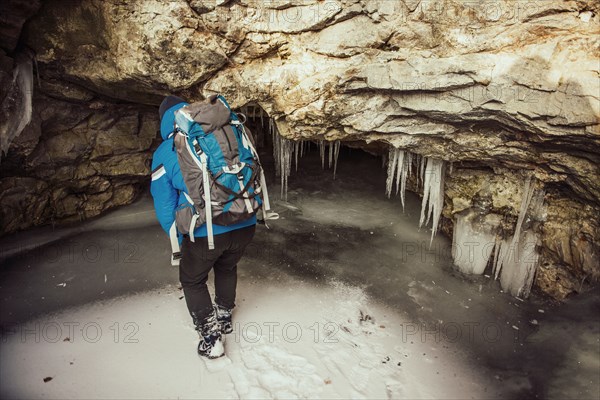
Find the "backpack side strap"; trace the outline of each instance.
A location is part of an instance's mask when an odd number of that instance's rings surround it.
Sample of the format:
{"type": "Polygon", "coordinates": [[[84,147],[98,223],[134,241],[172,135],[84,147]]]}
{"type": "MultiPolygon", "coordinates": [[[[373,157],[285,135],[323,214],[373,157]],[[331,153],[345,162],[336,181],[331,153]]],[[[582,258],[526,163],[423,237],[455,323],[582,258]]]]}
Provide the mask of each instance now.
{"type": "MultiPolygon", "coordinates": [[[[269,196],[267,188],[266,178],[264,174],[264,169],[260,167],[260,191],[256,190],[263,193],[263,206],[262,208],[265,225],[268,228],[266,221],[270,219],[273,220],[279,219],[279,214],[274,212],[270,212],[271,208],[269,196]]],[[[244,146],[250,148],[250,149],[260,166],[260,160],[258,153],[252,143],[252,141],[248,137],[244,125],[238,122],[232,121],[232,125],[237,127],[241,127],[241,133],[244,146]]]]}
{"type": "Polygon", "coordinates": [[[179,242],[177,234],[176,222],[173,222],[169,231],[169,234],[172,250],[171,264],[174,266],[178,266],[182,255],[181,254],[179,242]]]}

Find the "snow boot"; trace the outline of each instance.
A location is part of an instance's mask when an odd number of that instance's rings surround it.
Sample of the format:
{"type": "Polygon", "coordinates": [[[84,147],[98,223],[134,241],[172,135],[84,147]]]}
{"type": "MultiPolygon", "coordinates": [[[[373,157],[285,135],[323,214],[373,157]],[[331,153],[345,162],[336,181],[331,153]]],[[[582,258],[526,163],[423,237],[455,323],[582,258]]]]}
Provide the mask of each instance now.
{"type": "Polygon", "coordinates": [[[229,334],[233,332],[232,319],[232,310],[215,304],[215,311],[217,320],[220,325],[220,332],[223,334],[229,334]]]}
{"type": "Polygon", "coordinates": [[[217,320],[214,310],[205,320],[201,322],[194,318],[194,322],[200,338],[197,350],[199,355],[211,359],[219,358],[225,355],[221,331],[220,330],[220,325],[217,320]]]}

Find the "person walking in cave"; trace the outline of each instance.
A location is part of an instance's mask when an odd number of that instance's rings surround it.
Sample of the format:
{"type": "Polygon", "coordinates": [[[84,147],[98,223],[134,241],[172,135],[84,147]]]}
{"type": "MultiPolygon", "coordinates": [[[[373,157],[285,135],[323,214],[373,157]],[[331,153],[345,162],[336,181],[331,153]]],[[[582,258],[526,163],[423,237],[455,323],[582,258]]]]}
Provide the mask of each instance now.
{"type": "Polygon", "coordinates": [[[193,233],[182,235],[176,231],[175,211],[187,203],[189,196],[179,164],[174,140],[175,134],[174,130],[175,112],[189,104],[177,96],[167,96],[160,105],[159,112],[161,124],[160,129],[163,142],[154,153],[152,163],[151,193],[153,197],[156,214],[163,230],[170,236],[174,248],[180,247],[180,253],[174,252],[174,259],[179,259],[179,275],[188,309],[200,338],[197,350],[200,355],[209,358],[216,358],[224,355],[222,336],[233,331],[232,320],[232,311],[235,306],[237,279],[237,266],[247,246],[254,237],[256,221],[255,215],[244,221],[228,226],[212,225],[212,235],[208,235],[206,223],[194,229],[193,233]],[[209,273],[214,268],[215,301],[213,305],[206,283],[209,273]],[[209,250],[209,241],[214,248],[209,250]]]}

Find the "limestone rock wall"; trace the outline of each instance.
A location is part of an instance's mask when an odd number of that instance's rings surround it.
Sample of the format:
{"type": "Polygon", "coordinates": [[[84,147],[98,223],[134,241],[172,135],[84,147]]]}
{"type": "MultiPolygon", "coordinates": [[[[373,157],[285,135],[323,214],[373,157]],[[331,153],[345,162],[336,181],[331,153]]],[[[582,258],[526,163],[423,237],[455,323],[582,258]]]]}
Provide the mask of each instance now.
{"type": "Polygon", "coordinates": [[[155,108],[124,103],[119,104],[99,98],[92,92],[61,81],[43,80],[34,97],[32,122],[11,144],[10,151],[2,160],[0,178],[0,224],[4,233],[42,224],[83,220],[95,216],[112,207],[130,203],[139,191],[141,184],[147,181],[150,169],[151,151],[157,143],[158,117],[155,108]]]}
{"type": "MultiPolygon", "coordinates": [[[[73,216],[91,202],[73,193],[95,196],[90,214],[106,207],[104,186],[111,188],[112,197],[130,198],[119,191],[141,181],[152,140],[149,126],[157,124],[148,106],[157,105],[164,94],[175,93],[193,100],[221,91],[234,106],[257,103],[275,119],[280,133],[290,139],[339,140],[383,148],[393,146],[453,163],[454,173],[447,178],[444,216],[451,222],[455,213],[483,205],[488,212],[516,219],[521,199],[519,192],[525,176],[533,175],[546,194],[546,223],[541,227],[543,260],[537,277],[537,286],[558,299],[580,289],[580,282],[596,280],[600,277],[600,65],[600,4],[592,0],[467,2],[455,0],[187,0],[159,1],[81,0],[69,2],[47,0],[21,33],[21,42],[35,53],[42,82],[33,112],[40,118],[14,141],[3,166],[3,186],[15,188],[25,184],[33,197],[41,189],[49,198],[70,197],[68,215],[73,216]],[[148,138],[133,142],[116,132],[148,138]],[[15,172],[22,163],[28,167],[26,175],[15,172]],[[54,173],[43,172],[50,164],[54,173]]],[[[63,212],[43,210],[38,223],[63,212]]],[[[28,226],[24,221],[9,226],[28,226]]]]}

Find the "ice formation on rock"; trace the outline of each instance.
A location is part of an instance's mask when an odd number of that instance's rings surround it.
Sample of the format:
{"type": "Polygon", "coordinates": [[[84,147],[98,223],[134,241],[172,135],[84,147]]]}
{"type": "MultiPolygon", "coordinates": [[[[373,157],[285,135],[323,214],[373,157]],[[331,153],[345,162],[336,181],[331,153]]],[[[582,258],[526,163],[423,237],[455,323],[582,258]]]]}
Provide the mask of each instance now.
{"type": "Polygon", "coordinates": [[[542,191],[536,192],[532,178],[528,177],[525,182],[522,200],[514,233],[511,238],[498,239],[496,244],[495,259],[493,270],[495,280],[499,277],[502,289],[514,295],[525,298],[529,296],[539,257],[537,246],[540,239],[538,234],[530,227],[523,232],[522,231],[525,218],[530,216],[528,210],[540,210],[543,206],[544,196],[542,191]],[[532,198],[536,199],[532,205],[532,198]]]}
{"type": "Polygon", "coordinates": [[[336,178],[338,161],[339,157],[340,145],[340,141],[338,140],[333,143],[334,151],[333,150],[334,164],[334,168],[333,179],[335,180],[336,178]]]}
{"type": "Polygon", "coordinates": [[[405,206],[405,196],[407,177],[411,174],[412,170],[413,154],[399,149],[390,148],[388,159],[389,159],[388,168],[386,187],[386,193],[389,199],[393,190],[394,179],[395,180],[396,190],[396,195],[400,194],[403,210],[405,206]]]}
{"type": "Polygon", "coordinates": [[[293,144],[294,148],[293,148],[295,163],[295,171],[299,170],[298,169],[298,162],[299,156],[301,152],[301,148],[303,145],[303,141],[295,141],[293,144]]]}
{"type": "Polygon", "coordinates": [[[319,150],[321,159],[322,169],[326,168],[325,167],[325,145],[324,140],[320,140],[319,143],[319,150]]]}
{"type": "Polygon", "coordinates": [[[444,188],[445,162],[441,160],[414,155],[410,152],[391,147],[387,156],[387,168],[386,195],[390,198],[392,193],[394,184],[396,185],[396,195],[400,194],[403,210],[405,206],[405,197],[406,185],[408,177],[412,172],[412,168],[413,160],[417,162],[417,170],[421,171],[417,175],[417,186],[419,181],[419,175],[423,186],[424,193],[423,197],[419,227],[429,224],[430,219],[432,222],[432,229],[431,242],[437,231],[440,218],[444,203],[444,188]]]}
{"type": "Polygon", "coordinates": [[[281,177],[281,199],[287,201],[288,183],[288,179],[291,173],[292,155],[294,148],[294,142],[283,137],[279,133],[275,122],[273,119],[269,119],[269,129],[271,133],[273,141],[273,148],[276,172],[276,175],[281,177]]]}
{"type": "Polygon", "coordinates": [[[526,223],[543,215],[544,191],[535,191],[535,184],[530,176],[525,181],[522,200],[513,236],[503,237],[497,233],[501,223],[500,219],[489,218],[495,214],[489,214],[483,217],[473,210],[456,215],[454,228],[452,254],[455,264],[462,272],[470,274],[483,274],[493,253],[493,260],[492,273],[495,279],[499,279],[502,289],[515,296],[527,298],[532,286],[539,255],[537,248],[540,239],[538,234],[531,225],[526,223]]]}
{"type": "Polygon", "coordinates": [[[256,142],[257,147],[265,147],[265,136],[263,132],[265,128],[265,119],[266,117],[269,123],[268,129],[270,133],[271,127],[271,123],[270,119],[268,115],[259,105],[252,103],[242,106],[239,111],[246,117],[242,117],[242,120],[252,120],[256,127],[260,127],[258,132],[253,131],[253,135],[256,142]]]}
{"type": "Polygon", "coordinates": [[[499,218],[493,222],[471,209],[468,213],[456,214],[453,232],[452,254],[455,264],[459,269],[463,273],[480,275],[484,272],[494,249],[496,241],[496,235],[495,228],[497,228],[500,222],[499,218]]]}
{"type": "Polygon", "coordinates": [[[337,172],[337,167],[341,142],[339,140],[330,142],[324,140],[320,140],[318,144],[319,147],[322,169],[325,169],[326,154],[328,154],[328,167],[334,169],[334,180],[337,172]]]}
{"type": "Polygon", "coordinates": [[[33,77],[33,64],[31,59],[27,57],[23,57],[18,63],[14,70],[12,88],[8,88],[10,93],[6,96],[6,101],[14,96],[17,103],[17,111],[11,114],[7,126],[6,133],[0,137],[0,156],[8,150],[10,144],[14,138],[20,135],[27,125],[31,122],[32,113],[33,77]]]}
{"type": "Polygon", "coordinates": [[[419,227],[429,224],[430,219],[432,222],[432,226],[431,243],[437,231],[442,210],[444,203],[444,187],[445,165],[443,160],[426,157],[422,162],[421,166],[423,173],[421,177],[423,182],[424,192],[422,203],[419,227]],[[425,210],[427,207],[427,213],[425,210]]]}

